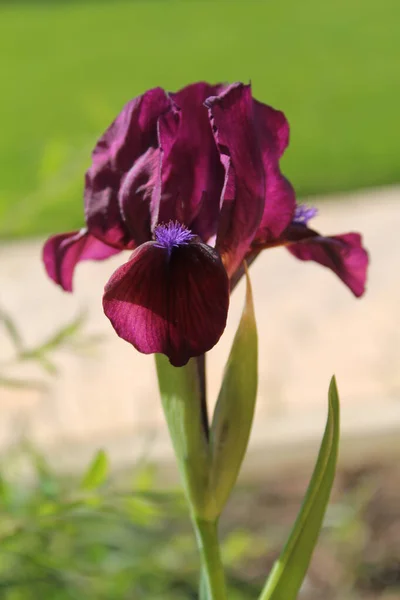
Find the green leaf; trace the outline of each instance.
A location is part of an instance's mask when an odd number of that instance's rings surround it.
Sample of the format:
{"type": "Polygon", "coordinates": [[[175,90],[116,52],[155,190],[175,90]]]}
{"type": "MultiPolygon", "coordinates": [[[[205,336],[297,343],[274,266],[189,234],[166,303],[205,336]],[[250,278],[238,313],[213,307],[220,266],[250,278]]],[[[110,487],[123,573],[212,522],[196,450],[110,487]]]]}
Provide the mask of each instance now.
{"type": "Polygon", "coordinates": [[[209,470],[209,450],[207,438],[203,426],[201,406],[201,395],[199,373],[196,360],[192,358],[184,367],[173,367],[166,356],[161,354],[156,354],[155,358],[160,392],[164,411],[185,491],[193,512],[199,517],[208,518],[210,510],[213,514],[212,507],[208,506],[213,499],[208,492],[209,470]]]}
{"type": "Polygon", "coordinates": [[[42,391],[47,391],[48,387],[45,383],[38,380],[32,379],[21,379],[9,377],[5,377],[0,374],[0,387],[15,389],[17,390],[22,389],[42,391]]]}
{"type": "Polygon", "coordinates": [[[83,490],[88,491],[96,489],[102,485],[105,481],[107,477],[109,469],[109,465],[107,455],[103,450],[99,450],[89,466],[82,480],[80,487],[83,490]]]}
{"type": "Polygon", "coordinates": [[[15,347],[18,351],[22,351],[23,345],[23,341],[18,329],[13,320],[3,309],[0,309],[0,321],[2,321],[5,328],[8,334],[13,342],[15,347]]]}
{"type": "Polygon", "coordinates": [[[213,421],[211,429],[211,447],[212,457],[210,486],[218,504],[218,512],[221,512],[228,498],[237,479],[247,448],[253,420],[257,392],[258,372],[258,347],[257,332],[250,280],[246,269],[246,278],[247,284],[245,305],[239,325],[234,339],[214,413],[213,421]]]}
{"type": "Polygon", "coordinates": [[[54,376],[58,375],[59,372],[57,366],[46,356],[45,355],[38,352],[35,358],[41,366],[49,375],[54,376]]]}
{"type": "Polygon", "coordinates": [[[207,585],[207,578],[206,573],[204,569],[204,567],[202,567],[200,571],[200,575],[199,596],[199,600],[210,600],[210,598],[207,585]]]}
{"type": "Polygon", "coordinates": [[[12,497],[12,489],[10,485],[6,479],[0,473],[0,507],[1,509],[8,508],[10,504],[10,501],[12,497]]]}
{"type": "Polygon", "coordinates": [[[312,554],[322,525],[334,478],[336,466],[339,440],[339,401],[335,378],[333,377],[330,384],[329,393],[329,408],[327,424],[314,471],[301,509],[291,533],[278,561],[275,563],[259,600],[295,600],[309,565],[312,554]]]}
{"type": "Polygon", "coordinates": [[[86,319],[86,313],[80,313],[77,317],[59,329],[56,333],[52,335],[38,347],[28,352],[24,353],[24,357],[36,357],[38,353],[42,356],[42,355],[63,345],[76,335],[81,329],[86,319]]]}

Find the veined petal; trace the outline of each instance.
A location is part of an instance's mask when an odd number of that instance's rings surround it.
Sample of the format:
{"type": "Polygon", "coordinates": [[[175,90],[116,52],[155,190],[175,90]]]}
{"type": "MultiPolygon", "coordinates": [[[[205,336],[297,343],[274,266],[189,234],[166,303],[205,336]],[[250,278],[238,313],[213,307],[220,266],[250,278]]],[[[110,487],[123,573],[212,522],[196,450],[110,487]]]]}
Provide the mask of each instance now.
{"type": "Polygon", "coordinates": [[[259,141],[261,147],[266,180],[265,193],[265,202],[264,211],[256,238],[265,243],[279,237],[290,223],[294,213],[296,203],[294,190],[289,181],[282,175],[279,165],[279,160],[287,146],[289,141],[289,126],[283,113],[269,106],[254,100],[254,109],[259,141]]]}
{"type": "Polygon", "coordinates": [[[269,166],[266,170],[266,197],[264,210],[260,225],[255,236],[255,240],[259,243],[268,243],[277,239],[285,230],[291,222],[296,204],[295,193],[291,184],[282,174],[277,166],[269,166]]]}
{"type": "Polygon", "coordinates": [[[84,230],[56,235],[48,239],[43,248],[43,259],[46,270],[49,277],[66,291],[72,292],[72,283],[74,270],[77,263],[84,260],[103,260],[121,251],[105,244],[84,230]]]}
{"type": "Polygon", "coordinates": [[[137,246],[151,239],[151,231],[154,224],[153,213],[158,210],[154,206],[154,202],[155,190],[158,185],[160,154],[160,149],[151,147],[135,161],[132,167],[126,175],[120,188],[118,197],[121,213],[132,237],[135,241],[137,246]]]}
{"type": "Polygon", "coordinates": [[[198,82],[169,95],[176,105],[175,115],[168,114],[161,117],[159,123],[159,142],[163,152],[161,172],[162,178],[162,194],[160,206],[159,221],[166,222],[172,218],[184,223],[205,241],[217,233],[220,199],[224,181],[224,172],[208,118],[208,110],[204,105],[205,100],[221,91],[224,86],[198,82]]]}
{"type": "Polygon", "coordinates": [[[200,355],[212,348],[217,342],[225,328],[229,301],[229,284],[226,272],[216,251],[203,243],[191,241],[184,245],[168,249],[153,242],[146,243],[135,250],[130,261],[122,266],[114,273],[106,286],[103,301],[104,310],[118,335],[130,343],[142,353],[163,353],[167,355],[174,366],[184,366],[190,357],[200,355]]]}
{"type": "MultiPolygon", "coordinates": [[[[91,232],[105,242],[116,246],[127,247],[127,240],[133,237],[129,227],[131,221],[122,217],[118,197],[118,193],[126,175],[131,170],[133,163],[143,155],[150,147],[156,148],[158,144],[157,135],[157,121],[160,115],[171,107],[171,101],[162,88],[155,88],[136,98],[128,103],[97,143],[92,156],[92,165],[86,173],[85,196],[85,205],[86,221],[91,232]]],[[[137,230],[140,224],[136,222],[133,229],[137,230]]],[[[146,221],[144,229],[149,225],[146,221]]],[[[135,188],[132,193],[138,193],[135,188]]],[[[134,243],[129,245],[134,248],[134,243]]]]}
{"type": "MultiPolygon", "coordinates": [[[[202,106],[204,110],[203,102],[209,97],[217,95],[221,93],[230,86],[228,85],[219,83],[217,84],[210,84],[204,81],[200,81],[188,85],[175,92],[170,92],[169,95],[178,106],[183,110],[193,108],[193,110],[200,111],[202,106]]],[[[206,108],[206,122],[208,121],[207,110],[206,108]]]]}
{"type": "Polygon", "coordinates": [[[269,139],[269,144],[276,153],[278,158],[282,156],[289,143],[289,125],[283,112],[275,109],[270,106],[258,101],[259,100],[254,99],[254,108],[258,124],[262,126],[263,132],[269,139]]]}
{"type": "Polygon", "coordinates": [[[226,89],[222,94],[208,99],[206,102],[216,143],[220,153],[221,160],[225,168],[225,182],[220,226],[218,231],[216,246],[220,252],[229,275],[233,274],[241,263],[250,246],[262,218],[265,198],[265,177],[262,158],[254,116],[251,88],[242,84],[234,84],[226,89]]]}
{"type": "Polygon", "coordinates": [[[294,240],[286,248],[297,258],[304,261],[312,260],[332,270],[346,284],[356,297],[360,297],[364,293],[365,289],[368,261],[368,252],[363,248],[360,234],[352,232],[340,235],[325,237],[302,225],[293,225],[288,230],[288,240],[294,240]]]}

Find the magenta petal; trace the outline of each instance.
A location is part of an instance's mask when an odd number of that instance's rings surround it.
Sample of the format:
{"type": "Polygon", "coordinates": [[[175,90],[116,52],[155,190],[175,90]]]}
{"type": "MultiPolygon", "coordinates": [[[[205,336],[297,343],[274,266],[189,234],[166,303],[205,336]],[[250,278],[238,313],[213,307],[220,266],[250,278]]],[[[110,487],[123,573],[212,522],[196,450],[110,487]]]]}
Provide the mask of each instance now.
{"type": "Polygon", "coordinates": [[[174,110],[159,118],[159,144],[162,151],[161,164],[161,199],[158,218],[158,222],[166,222],[172,219],[186,224],[193,231],[205,240],[216,234],[219,211],[220,198],[224,180],[224,172],[208,119],[208,111],[204,104],[205,100],[220,88],[202,82],[185,87],[175,94],[169,94],[176,104],[174,110]]]}
{"type": "Polygon", "coordinates": [[[80,230],[82,231],[56,235],[48,239],[43,248],[43,259],[46,270],[49,277],[66,291],[72,292],[72,283],[74,270],[77,263],[83,260],[103,260],[121,251],[105,244],[90,234],[85,230],[80,230]]]}
{"type": "Polygon", "coordinates": [[[120,189],[118,198],[121,211],[130,233],[138,246],[151,238],[151,232],[156,220],[152,218],[152,213],[156,212],[158,208],[154,208],[154,202],[155,190],[158,185],[160,156],[160,149],[151,147],[135,161],[132,167],[126,175],[120,189]]]}
{"type": "Polygon", "coordinates": [[[261,150],[258,141],[258,133],[254,116],[251,88],[242,84],[234,84],[218,96],[210,98],[206,101],[215,138],[225,170],[225,183],[220,227],[217,236],[217,246],[222,256],[229,275],[233,274],[241,263],[249,248],[260,223],[264,208],[265,194],[265,177],[261,150]]]}
{"type": "Polygon", "coordinates": [[[277,154],[278,159],[282,156],[289,143],[289,125],[285,116],[284,113],[254,99],[254,109],[258,123],[262,127],[264,135],[269,138],[269,144],[277,154]]]}
{"type": "MultiPolygon", "coordinates": [[[[221,83],[215,84],[210,84],[204,81],[193,83],[182,88],[176,92],[169,93],[170,96],[177,105],[183,110],[192,109],[200,113],[204,108],[203,104],[207,98],[221,93],[230,86],[221,83]]],[[[207,110],[205,108],[206,118],[206,123],[208,119],[207,110]]]]}
{"type": "MultiPolygon", "coordinates": [[[[365,289],[368,261],[368,255],[366,251],[362,246],[362,242],[360,234],[356,233],[350,233],[328,237],[324,237],[305,227],[303,227],[304,232],[308,232],[308,237],[287,246],[287,249],[297,258],[304,261],[313,260],[335,272],[342,281],[348,286],[355,296],[359,297],[364,293],[365,289]]],[[[299,230],[303,226],[298,226],[299,230]]],[[[300,234],[296,234],[297,239],[300,234]]]]}
{"type": "Polygon", "coordinates": [[[265,206],[259,229],[256,235],[257,239],[266,243],[278,238],[290,223],[292,219],[296,204],[294,191],[291,185],[281,173],[279,165],[279,160],[287,146],[289,141],[289,126],[283,113],[274,109],[255,100],[254,107],[260,146],[261,146],[266,179],[265,190],[265,206]]]}
{"type": "MultiPolygon", "coordinates": [[[[170,108],[172,102],[161,88],[155,88],[136,98],[128,103],[97,143],[92,156],[92,165],[87,172],[85,190],[85,210],[88,227],[98,238],[111,245],[123,247],[127,246],[127,239],[131,238],[133,233],[129,231],[129,221],[126,223],[121,212],[118,200],[119,189],[135,161],[141,157],[151,147],[156,148],[158,144],[157,135],[157,123],[159,116],[170,108]]],[[[148,218],[143,228],[148,229],[148,218]]],[[[138,228],[141,224],[136,222],[134,228],[138,228]]],[[[137,189],[133,189],[133,194],[137,193],[137,189]]],[[[134,243],[129,245],[134,248],[134,243]]]]}
{"type": "Polygon", "coordinates": [[[279,168],[270,166],[266,171],[266,197],[264,211],[259,228],[255,236],[256,242],[265,244],[276,240],[284,232],[292,220],[296,204],[295,193],[293,188],[289,181],[280,173],[279,168]]]}
{"type": "Polygon", "coordinates": [[[172,249],[169,253],[166,248],[158,247],[155,242],[147,242],[135,250],[130,261],[122,266],[114,273],[106,286],[103,301],[104,310],[118,335],[146,354],[153,353],[163,353],[167,355],[174,366],[182,366],[193,356],[198,356],[211,349],[217,342],[225,328],[229,301],[229,284],[226,272],[216,251],[203,243],[195,242],[172,249]]]}

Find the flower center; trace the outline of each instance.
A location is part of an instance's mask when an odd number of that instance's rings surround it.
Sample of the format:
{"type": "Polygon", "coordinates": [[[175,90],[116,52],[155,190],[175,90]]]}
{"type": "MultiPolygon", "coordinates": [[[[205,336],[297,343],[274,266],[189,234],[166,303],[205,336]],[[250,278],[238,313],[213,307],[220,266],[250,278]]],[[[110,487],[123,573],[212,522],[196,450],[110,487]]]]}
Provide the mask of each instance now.
{"type": "Polygon", "coordinates": [[[180,246],[187,245],[195,236],[189,229],[177,221],[171,221],[166,224],[161,224],[155,227],[154,231],[154,235],[157,247],[168,249],[168,253],[171,253],[172,249],[180,246]]]}
{"type": "Polygon", "coordinates": [[[309,220],[315,217],[318,213],[318,209],[314,207],[309,207],[304,204],[300,204],[295,207],[295,212],[292,223],[297,224],[301,224],[307,226],[309,220]]]}

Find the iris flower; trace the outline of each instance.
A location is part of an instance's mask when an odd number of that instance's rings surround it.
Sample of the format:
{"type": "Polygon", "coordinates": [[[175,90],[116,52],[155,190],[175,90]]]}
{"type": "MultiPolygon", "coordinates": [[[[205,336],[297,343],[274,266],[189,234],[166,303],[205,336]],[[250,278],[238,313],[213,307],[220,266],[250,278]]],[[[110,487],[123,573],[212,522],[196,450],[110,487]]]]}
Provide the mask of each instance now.
{"type": "Polygon", "coordinates": [[[174,366],[182,366],[192,357],[201,355],[217,343],[225,328],[230,292],[242,273],[244,260],[252,261],[263,248],[284,245],[299,259],[316,261],[333,270],[357,296],[363,294],[368,258],[357,233],[324,238],[306,225],[313,212],[296,205],[293,188],[280,171],[279,160],[288,145],[290,129],[283,113],[254,99],[249,84],[216,85],[200,82],[185,87],[176,93],[168,93],[160,88],[151,89],[128,103],[96,144],[86,176],[84,193],[86,226],[83,230],[53,236],[44,244],[43,257],[48,275],[66,291],[72,291],[73,272],[78,262],[89,259],[101,260],[124,250],[133,252],[128,261],[116,270],[106,285],[103,300],[104,311],[118,335],[144,353],[165,353],[174,366]]]}

